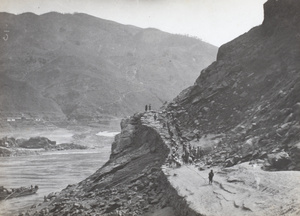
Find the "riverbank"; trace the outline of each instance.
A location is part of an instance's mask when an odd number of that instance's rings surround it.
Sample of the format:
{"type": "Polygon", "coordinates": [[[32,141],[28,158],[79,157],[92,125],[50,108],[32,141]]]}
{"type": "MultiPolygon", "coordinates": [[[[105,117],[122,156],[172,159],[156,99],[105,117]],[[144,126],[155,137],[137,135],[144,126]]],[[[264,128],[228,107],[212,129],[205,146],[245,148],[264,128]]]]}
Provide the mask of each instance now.
{"type": "Polygon", "coordinates": [[[109,124],[102,125],[98,124],[97,126],[85,127],[80,125],[64,126],[60,127],[56,126],[43,128],[43,127],[30,128],[28,127],[19,127],[12,130],[1,130],[0,134],[0,138],[12,136],[18,139],[28,139],[32,136],[44,136],[56,142],[58,146],[64,143],[71,142],[77,143],[88,148],[80,150],[72,149],[61,150],[41,149],[30,150],[25,149],[23,155],[18,154],[18,157],[0,157],[0,184],[8,188],[14,188],[24,186],[24,182],[28,182],[29,185],[38,185],[40,189],[37,194],[31,196],[18,198],[4,201],[0,203],[0,215],[10,216],[14,216],[23,211],[38,203],[43,202],[43,197],[53,192],[59,192],[69,184],[74,184],[79,182],[86,178],[93,173],[108,160],[111,148],[111,144],[113,140],[113,136],[100,136],[95,134],[104,131],[115,133],[119,129],[109,124]]]}
{"type": "Polygon", "coordinates": [[[0,184],[8,188],[15,188],[23,186],[38,185],[40,190],[35,194],[30,196],[11,199],[11,200],[0,201],[0,216],[15,216],[26,209],[30,209],[34,205],[43,202],[45,196],[51,193],[59,192],[70,184],[76,184],[92,174],[108,160],[109,154],[111,148],[109,144],[100,149],[73,150],[59,151],[52,151],[45,152],[40,155],[21,156],[17,158],[11,157],[6,157],[0,158],[0,184]]]}
{"type": "Polygon", "coordinates": [[[84,149],[88,148],[92,149],[97,148],[101,148],[108,143],[110,144],[114,136],[118,133],[119,128],[115,127],[115,120],[110,124],[108,123],[104,125],[95,123],[90,126],[78,125],[74,124],[57,126],[53,125],[31,127],[23,127],[19,125],[17,128],[12,129],[4,128],[0,133],[0,156],[10,156],[14,157],[17,156],[34,155],[49,151],[58,151],[74,149],[84,149]]]}
{"type": "Polygon", "coordinates": [[[41,153],[47,151],[44,149],[32,149],[16,148],[12,148],[0,147],[0,157],[12,157],[25,156],[36,155],[40,155],[41,153]]]}
{"type": "MultiPolygon", "coordinates": [[[[98,123],[94,123],[89,125],[70,123],[55,125],[54,124],[29,126],[25,125],[18,125],[18,127],[10,128],[1,128],[0,134],[0,138],[7,137],[13,137],[16,139],[29,139],[32,137],[46,137],[51,140],[55,141],[57,144],[66,143],[74,143],[87,146],[89,148],[93,148],[100,147],[98,141],[103,140],[101,136],[97,135],[100,132],[105,132],[103,131],[112,132],[119,132],[119,124],[120,120],[118,119],[111,123],[102,124],[98,123]],[[118,120],[118,124],[116,123],[118,120]]],[[[102,136],[105,137],[111,138],[111,136],[102,136]]]]}

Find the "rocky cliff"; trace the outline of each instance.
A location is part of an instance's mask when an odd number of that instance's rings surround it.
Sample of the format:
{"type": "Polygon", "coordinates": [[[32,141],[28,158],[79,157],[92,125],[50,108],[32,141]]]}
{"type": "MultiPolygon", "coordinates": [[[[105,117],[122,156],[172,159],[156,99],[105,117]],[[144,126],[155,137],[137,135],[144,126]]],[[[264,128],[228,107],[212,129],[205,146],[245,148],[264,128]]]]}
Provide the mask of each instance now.
{"type": "Polygon", "coordinates": [[[154,212],[169,216],[176,214],[181,215],[185,214],[192,215],[200,215],[188,207],[185,199],[177,194],[176,190],[171,186],[162,168],[168,160],[171,150],[174,145],[168,133],[168,129],[161,124],[164,120],[165,114],[161,114],[160,121],[153,121],[154,112],[137,114],[121,121],[121,133],[115,137],[115,140],[112,145],[112,152],[109,161],[101,168],[92,175],[77,185],[70,185],[59,194],[50,194],[45,200],[43,204],[34,207],[34,211],[39,210],[32,215],[44,214],[49,215],[69,214],[74,215],[146,215],[154,212]]]}
{"type": "Polygon", "coordinates": [[[216,62],[204,69],[194,85],[182,92],[175,100],[159,111],[137,114],[121,122],[122,132],[116,138],[112,146],[112,153],[109,161],[93,175],[76,185],[70,186],[59,194],[46,200],[44,204],[38,207],[39,212],[51,215],[66,214],[97,215],[300,215],[299,181],[300,175],[298,171],[277,171],[281,170],[299,170],[300,111],[299,98],[300,83],[299,46],[299,10],[300,2],[296,0],[269,0],[265,5],[265,19],[262,25],[255,28],[220,48],[216,62]],[[207,175],[211,168],[215,170],[214,184],[208,185],[207,175]]]}
{"type": "Polygon", "coordinates": [[[193,86],[181,93],[168,109],[173,111],[188,135],[197,134],[201,136],[208,134],[220,134],[223,138],[216,146],[215,152],[228,151],[231,156],[229,163],[236,163],[241,160],[247,160],[262,157],[268,153],[286,152],[281,154],[289,155],[293,162],[287,158],[286,164],[279,168],[300,169],[298,162],[300,132],[299,117],[300,98],[299,94],[300,86],[300,48],[299,1],[269,1],[264,5],[265,11],[265,19],[262,25],[252,29],[247,33],[220,47],[217,57],[217,61],[203,70],[193,86]],[[237,157],[234,161],[233,156],[237,157]]]}
{"type": "Polygon", "coordinates": [[[144,109],[145,104],[151,103],[153,107],[159,108],[166,100],[171,100],[183,89],[192,84],[202,69],[215,60],[217,48],[194,38],[170,34],[154,29],[143,29],[132,26],[123,25],[84,14],[61,14],[53,12],[41,15],[27,13],[16,15],[5,13],[0,13],[0,27],[1,31],[0,50],[0,74],[1,78],[0,89],[0,105],[1,114],[5,117],[13,117],[21,113],[44,117],[53,117],[81,120],[101,119],[103,115],[124,116],[144,109]]]}

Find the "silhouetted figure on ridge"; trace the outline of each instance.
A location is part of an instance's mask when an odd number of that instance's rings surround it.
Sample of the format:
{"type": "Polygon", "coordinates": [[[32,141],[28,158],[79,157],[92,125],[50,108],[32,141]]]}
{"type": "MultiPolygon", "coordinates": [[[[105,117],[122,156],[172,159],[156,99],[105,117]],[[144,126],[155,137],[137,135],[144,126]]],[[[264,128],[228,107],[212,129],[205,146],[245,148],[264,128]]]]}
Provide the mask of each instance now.
{"type": "Polygon", "coordinates": [[[148,107],[148,105],[145,105],[145,110],[147,113],[148,107]]]}
{"type": "Polygon", "coordinates": [[[151,109],[151,104],[149,104],[149,112],[151,109]]]}

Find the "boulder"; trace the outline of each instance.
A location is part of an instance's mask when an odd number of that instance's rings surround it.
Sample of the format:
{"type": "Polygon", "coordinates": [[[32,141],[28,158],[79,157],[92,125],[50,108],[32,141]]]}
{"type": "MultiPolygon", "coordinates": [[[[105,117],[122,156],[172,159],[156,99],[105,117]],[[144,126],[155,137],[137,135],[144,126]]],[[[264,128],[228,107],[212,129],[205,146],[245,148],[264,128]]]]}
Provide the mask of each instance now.
{"type": "Polygon", "coordinates": [[[261,153],[260,151],[259,158],[259,159],[263,159],[267,158],[268,155],[266,151],[262,151],[261,153]]]}
{"type": "Polygon", "coordinates": [[[300,170],[300,142],[296,144],[295,144],[292,149],[292,155],[293,161],[295,164],[294,169],[299,170],[300,170]]]}
{"type": "Polygon", "coordinates": [[[251,156],[254,149],[254,138],[250,138],[248,139],[247,139],[243,145],[241,147],[241,151],[242,157],[246,157],[250,155],[251,153],[251,156]]]}
{"type": "Polygon", "coordinates": [[[227,167],[230,167],[234,165],[235,165],[234,160],[234,158],[227,158],[229,159],[225,160],[225,165],[223,166],[227,167]]]}
{"type": "Polygon", "coordinates": [[[268,161],[270,164],[272,168],[278,169],[280,170],[286,168],[287,166],[291,161],[291,159],[287,152],[282,151],[282,152],[272,154],[268,154],[268,161]]]}

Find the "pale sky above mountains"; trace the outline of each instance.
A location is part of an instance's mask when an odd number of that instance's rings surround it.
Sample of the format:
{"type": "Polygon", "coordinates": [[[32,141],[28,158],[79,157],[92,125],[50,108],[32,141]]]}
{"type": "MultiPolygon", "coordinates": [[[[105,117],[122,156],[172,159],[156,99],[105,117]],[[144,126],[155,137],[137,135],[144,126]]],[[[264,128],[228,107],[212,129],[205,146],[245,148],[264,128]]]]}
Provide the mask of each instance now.
{"type": "Polygon", "coordinates": [[[261,24],[263,20],[263,5],[267,0],[84,0],[0,0],[0,11],[18,14],[26,12],[32,12],[37,14],[41,14],[53,11],[65,13],[72,13],[76,12],[85,13],[101,18],[115,21],[119,23],[132,25],[144,28],[152,27],[168,32],[194,36],[212,44],[219,46],[231,40],[248,31],[253,27],[261,24]]]}

